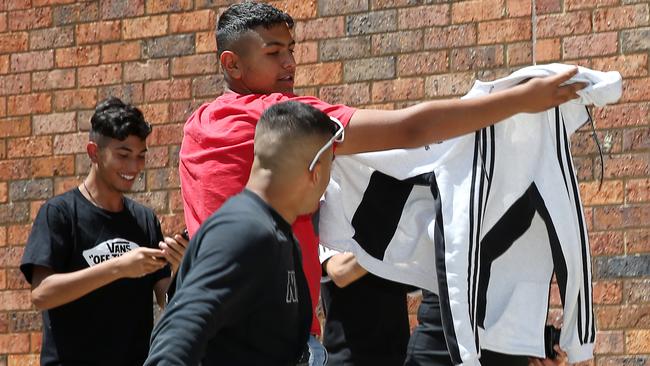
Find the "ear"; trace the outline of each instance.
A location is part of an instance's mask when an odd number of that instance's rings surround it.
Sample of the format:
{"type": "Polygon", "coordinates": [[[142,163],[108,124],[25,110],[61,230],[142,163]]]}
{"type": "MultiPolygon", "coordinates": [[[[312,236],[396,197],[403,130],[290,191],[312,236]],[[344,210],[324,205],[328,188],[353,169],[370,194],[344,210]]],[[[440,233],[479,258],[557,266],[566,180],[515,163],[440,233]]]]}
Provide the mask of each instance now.
{"type": "Polygon", "coordinates": [[[314,186],[318,185],[319,182],[321,177],[322,171],[322,165],[320,161],[317,161],[315,165],[314,164],[314,168],[310,173],[310,183],[313,187],[314,186]]]}
{"type": "Polygon", "coordinates": [[[92,141],[87,142],[86,150],[88,155],[92,163],[97,163],[98,159],[98,156],[99,148],[96,142],[92,141]]]}
{"type": "Polygon", "coordinates": [[[220,62],[223,69],[231,78],[236,80],[241,79],[242,75],[242,70],[239,56],[235,53],[231,51],[223,51],[220,57],[220,62]]]}

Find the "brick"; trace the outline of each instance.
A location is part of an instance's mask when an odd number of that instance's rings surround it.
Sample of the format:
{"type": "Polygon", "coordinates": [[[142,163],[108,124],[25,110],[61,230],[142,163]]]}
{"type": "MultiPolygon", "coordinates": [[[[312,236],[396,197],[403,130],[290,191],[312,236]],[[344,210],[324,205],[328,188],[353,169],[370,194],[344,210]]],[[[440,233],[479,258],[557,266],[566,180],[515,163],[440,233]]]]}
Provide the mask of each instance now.
{"type": "MultiPolygon", "coordinates": [[[[185,123],[189,116],[204,102],[195,99],[191,101],[186,101],[170,102],[170,122],[185,123]]],[[[219,93],[215,89],[215,94],[219,93]]]]}
{"type": "MultiPolygon", "coordinates": [[[[24,246],[27,241],[32,228],[32,223],[26,223],[28,224],[10,225],[7,231],[8,240],[8,244],[15,246],[24,246]]],[[[8,273],[8,279],[11,279],[13,277],[23,277],[18,270],[18,276],[14,276],[14,275],[10,270],[8,273]]],[[[8,281],[12,283],[12,280],[8,281]]]]}
{"type": "Polygon", "coordinates": [[[144,100],[148,102],[175,99],[185,99],[190,98],[190,79],[177,79],[173,80],[167,80],[153,81],[144,85],[144,100]]]}
{"type": "Polygon", "coordinates": [[[537,34],[539,38],[546,38],[571,35],[584,34],[591,32],[591,14],[587,11],[582,11],[580,12],[574,12],[563,14],[544,15],[539,17],[537,21],[537,34]]]}
{"type": "Polygon", "coordinates": [[[7,111],[8,115],[22,115],[42,113],[48,113],[52,111],[51,95],[47,93],[36,93],[34,94],[21,95],[13,96],[9,96],[7,100],[7,111]]]}
{"type": "Polygon", "coordinates": [[[619,71],[624,78],[632,77],[647,76],[648,74],[648,54],[632,54],[630,55],[622,55],[610,57],[596,58],[592,58],[592,68],[601,71],[619,71]]]}
{"type": "Polygon", "coordinates": [[[61,178],[55,178],[54,185],[54,194],[57,195],[61,194],[79,186],[82,182],[83,178],[81,177],[65,177],[61,178]]]}
{"type": "Polygon", "coordinates": [[[101,51],[100,46],[80,46],[78,47],[64,48],[56,50],[56,66],[60,68],[93,65],[99,64],[101,51]]]}
{"type": "Polygon", "coordinates": [[[318,58],[318,42],[302,42],[295,45],[294,50],[294,58],[296,63],[300,65],[300,64],[313,63],[317,62],[318,58]]]}
{"type": "Polygon", "coordinates": [[[599,354],[623,354],[625,348],[624,333],[621,331],[599,331],[596,336],[595,349],[594,353],[598,355],[599,354]]]}
{"type": "Polygon", "coordinates": [[[449,71],[448,70],[449,59],[447,51],[439,51],[435,52],[424,52],[399,55],[397,59],[397,76],[406,76],[441,73],[449,71]]]}
{"type": "Polygon", "coordinates": [[[620,304],[622,300],[623,287],[623,283],[620,281],[596,281],[592,284],[593,288],[593,300],[594,304],[620,304]]]}
{"type": "Polygon", "coordinates": [[[28,33],[24,32],[15,32],[13,33],[6,33],[0,34],[0,53],[13,53],[25,51],[28,49],[28,33]]]}
{"type": "Polygon", "coordinates": [[[622,204],[624,200],[624,188],[623,181],[619,180],[613,181],[604,181],[601,187],[600,182],[583,182],[579,183],[580,192],[583,204],[589,206],[607,204],[622,204]]]}
{"type": "Polygon", "coordinates": [[[153,192],[147,192],[132,194],[131,197],[136,201],[152,209],[157,212],[162,212],[167,210],[168,204],[168,193],[165,191],[157,191],[153,192]]]}
{"type": "Polygon", "coordinates": [[[52,154],[52,141],[50,136],[36,136],[38,137],[15,138],[8,140],[8,158],[15,158],[32,157],[50,155],[52,154]]]}
{"type": "Polygon", "coordinates": [[[131,61],[140,59],[141,55],[141,45],[139,41],[135,41],[131,42],[122,42],[118,43],[106,44],[102,45],[101,51],[102,57],[101,56],[102,63],[110,63],[126,61],[131,61]]]}
{"type": "Polygon", "coordinates": [[[164,35],[167,33],[168,25],[168,19],[166,15],[160,16],[144,17],[142,18],[126,19],[122,21],[122,33],[125,40],[140,38],[147,38],[164,35]]]}
{"type": "Polygon", "coordinates": [[[41,316],[40,312],[36,311],[28,311],[26,312],[15,312],[11,314],[10,319],[10,323],[9,328],[11,333],[19,333],[33,331],[37,331],[41,330],[42,325],[41,316]]]}
{"type": "Polygon", "coordinates": [[[0,353],[4,354],[17,353],[24,353],[28,352],[30,347],[30,343],[29,334],[25,333],[21,334],[0,334],[0,353]]]}
{"type": "Polygon", "coordinates": [[[623,296],[628,304],[641,303],[650,303],[650,280],[646,279],[631,279],[633,280],[626,281],[623,293],[623,296]]]}
{"type": "Polygon", "coordinates": [[[161,125],[157,126],[153,129],[151,134],[148,139],[149,146],[154,146],[174,144],[180,144],[183,134],[183,124],[173,124],[171,125],[161,125]]]}
{"type": "Polygon", "coordinates": [[[439,5],[431,5],[409,8],[403,8],[398,10],[398,29],[408,29],[448,25],[450,22],[450,7],[446,4],[439,5]]]}
{"type": "Polygon", "coordinates": [[[35,353],[40,354],[42,347],[42,333],[38,332],[38,333],[34,332],[30,333],[30,345],[31,343],[30,351],[31,353],[35,353]]]}
{"type": "Polygon", "coordinates": [[[322,0],[318,1],[319,11],[319,16],[335,16],[337,15],[364,12],[368,10],[368,2],[365,0],[322,0]]]}
{"type": "MultiPolygon", "coordinates": [[[[7,245],[6,230],[6,226],[0,226],[0,246],[5,246],[7,245]]],[[[2,319],[0,316],[0,333],[2,333],[2,319]]]]}
{"type": "Polygon", "coordinates": [[[76,89],[74,90],[65,90],[54,93],[54,109],[57,111],[62,111],[94,108],[97,102],[97,89],[76,89]]]}
{"type": "Polygon", "coordinates": [[[52,16],[54,25],[63,25],[97,21],[99,17],[99,9],[98,2],[86,2],[84,3],[79,3],[57,7],[53,8],[53,12],[52,16]]]}
{"type": "Polygon", "coordinates": [[[480,68],[492,68],[504,65],[504,51],[503,46],[491,46],[453,49],[450,54],[451,66],[451,71],[463,71],[480,68]]]}
{"type": "Polygon", "coordinates": [[[50,7],[46,7],[42,8],[35,8],[26,10],[12,11],[7,14],[8,21],[8,26],[9,30],[22,30],[44,28],[52,25],[52,13],[50,7]]]}
{"type": "Polygon", "coordinates": [[[12,354],[8,356],[8,361],[7,366],[35,366],[39,364],[39,354],[12,354]]]}
{"type": "Polygon", "coordinates": [[[631,254],[634,253],[645,253],[650,252],[650,231],[644,229],[642,230],[628,230],[625,232],[627,252],[631,254]]]}
{"type": "Polygon", "coordinates": [[[621,1],[617,0],[565,0],[565,6],[567,10],[585,9],[589,8],[604,7],[617,4],[621,1]]]}
{"type": "Polygon", "coordinates": [[[8,187],[7,182],[0,182],[0,203],[7,203],[8,201],[8,187]]]}
{"type": "Polygon", "coordinates": [[[76,127],[75,112],[68,112],[70,113],[65,113],[42,115],[33,116],[33,133],[36,135],[50,134],[75,131],[76,127]]]}
{"type": "Polygon", "coordinates": [[[75,172],[75,160],[73,156],[59,156],[55,157],[48,157],[33,159],[32,162],[32,173],[34,177],[41,177],[64,176],[73,175],[75,172]]]}
{"type": "Polygon", "coordinates": [[[49,199],[52,195],[52,179],[31,179],[33,180],[21,181],[15,181],[10,183],[9,195],[11,200],[14,202],[19,201],[39,199],[49,199]]]}
{"type": "Polygon", "coordinates": [[[166,103],[157,103],[155,104],[148,104],[140,105],[139,107],[143,113],[147,121],[154,125],[164,124],[169,122],[169,105],[166,103]]]}
{"type": "MultiPolygon", "coordinates": [[[[89,131],[91,126],[90,121],[94,113],[94,110],[87,110],[85,111],[78,111],[76,120],[77,122],[77,130],[86,132],[89,131]]],[[[116,86],[115,85],[116,89],[120,89],[125,85],[121,84],[116,86]]],[[[119,97],[122,101],[125,100],[119,97]]],[[[110,88],[109,86],[104,88],[110,88]]]]}
{"type": "MultiPolygon", "coordinates": [[[[413,6],[421,1],[407,0],[371,0],[371,9],[376,9],[391,8],[398,7],[413,6]]],[[[433,1],[428,1],[431,2],[433,1]]]]}
{"type": "Polygon", "coordinates": [[[144,14],[145,6],[145,0],[103,0],[101,3],[101,15],[102,19],[125,18],[139,16],[144,14]]]}
{"type": "Polygon", "coordinates": [[[650,174],[650,154],[636,153],[634,154],[615,154],[607,156],[605,162],[605,178],[642,177],[650,174]]]}
{"type": "Polygon", "coordinates": [[[120,39],[121,34],[120,21],[116,20],[117,21],[106,21],[83,24],[76,25],[76,30],[77,44],[82,45],[92,43],[98,43],[110,41],[116,41],[120,39]]]}
{"type": "Polygon", "coordinates": [[[451,9],[451,19],[453,23],[464,23],[477,22],[502,18],[505,14],[504,0],[473,0],[453,3],[451,9]]]}
{"type": "Polygon", "coordinates": [[[377,80],[393,78],[395,75],[395,65],[396,61],[395,57],[381,57],[377,58],[369,58],[357,60],[346,61],[344,64],[344,82],[353,82],[369,80],[377,80]]]}
{"type": "Polygon", "coordinates": [[[189,55],[195,53],[195,34],[185,34],[181,35],[175,35],[145,40],[143,51],[145,55],[151,58],[167,57],[171,57],[189,55]]]}
{"type": "Polygon", "coordinates": [[[66,134],[56,135],[54,138],[53,147],[53,151],[55,155],[79,153],[85,152],[88,139],[88,135],[81,133],[75,133],[71,134],[66,134]]]}
{"type": "Polygon", "coordinates": [[[650,78],[646,78],[632,79],[627,79],[623,84],[623,95],[620,101],[622,102],[637,101],[645,101],[650,100],[650,89],[647,88],[648,82],[650,82],[650,78]]]}
{"type": "Polygon", "coordinates": [[[183,211],[183,201],[182,196],[180,190],[173,190],[169,191],[169,207],[172,212],[177,213],[182,213],[183,211]]]}
{"type": "Polygon", "coordinates": [[[49,5],[53,5],[68,4],[73,3],[77,0],[32,0],[32,6],[37,7],[45,6],[49,5]]]}
{"type": "MultiPolygon", "coordinates": [[[[123,84],[101,87],[98,94],[98,100],[102,100],[106,99],[111,96],[119,97],[124,103],[138,104],[144,102],[144,89],[142,83],[133,83],[131,84],[123,84]]],[[[86,120],[90,121],[90,118],[86,118],[86,120]]]]}
{"type": "Polygon", "coordinates": [[[168,233],[168,235],[172,233],[177,233],[181,232],[186,225],[185,224],[184,219],[182,214],[173,214],[171,215],[159,215],[160,220],[163,233],[168,233]]]}
{"type": "MultiPolygon", "coordinates": [[[[6,204],[0,204],[0,224],[23,222],[27,220],[29,216],[29,208],[26,202],[13,202],[6,204]]],[[[22,253],[14,255],[16,253],[10,249],[6,249],[0,248],[0,267],[5,267],[9,265],[16,267],[19,265],[22,253]]]]}
{"type": "Polygon", "coordinates": [[[54,54],[52,50],[46,51],[39,51],[23,53],[13,54],[11,55],[11,59],[10,69],[12,73],[27,72],[29,71],[46,70],[53,68],[54,60],[54,54]]]}
{"type": "MultiPolygon", "coordinates": [[[[6,117],[6,108],[7,110],[6,103],[6,97],[0,97],[0,117],[6,117]]],[[[3,154],[3,146],[0,142],[0,159],[2,158],[3,154]]]]}
{"type": "Polygon", "coordinates": [[[598,32],[616,30],[627,28],[636,28],[642,26],[647,26],[649,21],[648,4],[637,4],[639,5],[622,6],[620,7],[596,9],[593,14],[593,29],[598,32]]]}
{"type": "MultiPolygon", "coordinates": [[[[396,30],[397,18],[397,12],[394,10],[388,10],[384,11],[377,11],[348,16],[345,25],[345,35],[358,35],[376,33],[381,33],[396,30]]],[[[327,38],[332,38],[337,36],[324,37],[327,38]]]]}
{"type": "Polygon", "coordinates": [[[216,25],[216,19],[213,11],[209,9],[186,13],[172,14],[169,17],[169,27],[171,33],[182,33],[211,30],[214,29],[216,25]]]}
{"type": "MultiPolygon", "coordinates": [[[[7,74],[9,71],[9,55],[0,55],[0,75],[3,74],[7,74]]],[[[2,44],[1,41],[0,44],[2,44]]]]}
{"type": "Polygon", "coordinates": [[[568,37],[563,40],[563,58],[567,59],[594,56],[601,56],[609,54],[616,53],[618,46],[617,33],[599,33],[589,35],[568,37]]]}
{"type": "Polygon", "coordinates": [[[623,213],[621,207],[597,207],[593,209],[594,211],[594,230],[606,230],[617,229],[623,227],[623,213]]]}
{"type": "Polygon", "coordinates": [[[598,357],[598,366],[650,366],[650,356],[609,356],[607,357],[598,357]]]}
{"type": "Polygon", "coordinates": [[[370,52],[370,44],[371,39],[370,36],[361,36],[357,37],[351,37],[327,40],[320,41],[320,57],[322,61],[334,61],[366,57],[370,52]]]}
{"type": "Polygon", "coordinates": [[[599,128],[613,128],[646,125],[650,123],[650,105],[634,103],[635,104],[623,104],[608,106],[605,108],[594,108],[593,116],[597,123],[599,128]]]}
{"type": "Polygon", "coordinates": [[[432,76],[426,78],[425,83],[425,95],[428,97],[434,97],[451,96],[464,95],[471,87],[474,81],[474,75],[470,72],[466,72],[462,73],[455,73],[432,76]]]}
{"type": "MultiPolygon", "coordinates": [[[[317,11],[317,0],[281,0],[279,1],[270,1],[269,4],[274,6],[279,9],[284,11],[291,15],[295,20],[312,18],[316,17],[317,11]]],[[[350,0],[341,1],[343,7],[345,2],[350,0]]],[[[232,0],[225,0],[228,1],[234,1],[232,0]]]]}
{"type": "MultiPolygon", "coordinates": [[[[6,284],[7,280],[6,279],[6,272],[3,268],[3,270],[0,270],[0,290],[4,290],[7,288],[6,284]]],[[[7,328],[6,324],[7,322],[5,313],[3,318],[0,317],[0,332],[5,333],[7,332],[6,328],[7,328]]]]}
{"type": "Polygon", "coordinates": [[[637,354],[650,353],[650,330],[627,330],[626,333],[626,351],[631,354],[637,354]]]}
{"type": "Polygon", "coordinates": [[[294,37],[297,42],[300,42],[308,40],[316,40],[342,37],[344,34],[344,17],[334,17],[332,18],[322,18],[304,21],[298,21],[294,27],[294,37]]]}
{"type": "Polygon", "coordinates": [[[320,88],[319,98],[327,102],[333,104],[360,105],[370,103],[370,89],[368,83],[358,83],[354,84],[327,86],[320,88]]]}
{"type": "Polygon", "coordinates": [[[212,73],[216,73],[218,70],[216,54],[203,54],[199,55],[195,55],[176,58],[172,59],[171,71],[173,76],[190,75],[199,75],[212,73]]]}
{"type": "Polygon", "coordinates": [[[440,27],[425,29],[423,39],[424,37],[424,49],[435,49],[468,46],[476,44],[477,40],[477,32],[475,24],[467,24],[465,25],[458,25],[440,28],[440,27]]]}
{"type": "Polygon", "coordinates": [[[193,98],[200,97],[214,97],[218,94],[223,90],[224,79],[223,75],[210,75],[194,78],[192,81],[191,90],[193,98]]]}
{"type": "Polygon", "coordinates": [[[611,329],[642,328],[650,327],[650,318],[646,315],[650,313],[650,305],[644,305],[605,306],[597,307],[596,310],[597,323],[600,330],[611,329]]]}
{"type": "Polygon", "coordinates": [[[82,87],[115,84],[121,82],[122,70],[122,64],[108,64],[106,65],[83,67],[78,69],[79,85],[82,87]]]}
{"type": "Polygon", "coordinates": [[[35,72],[32,75],[32,87],[34,91],[39,91],[72,88],[76,86],[76,74],[74,69],[57,69],[49,71],[35,72]]]}
{"type": "Polygon", "coordinates": [[[646,51],[650,50],[650,27],[645,27],[647,28],[642,28],[629,30],[625,30],[621,32],[621,41],[622,49],[623,53],[628,53],[640,51],[646,51]]]}
{"type": "Polygon", "coordinates": [[[372,102],[377,103],[399,100],[415,100],[423,98],[424,94],[424,80],[421,78],[406,78],[400,79],[374,82],[371,89],[372,102]]]}
{"type": "Polygon", "coordinates": [[[562,9],[560,0],[537,0],[536,3],[536,10],[538,14],[546,14],[556,12],[560,12],[562,9]]]}
{"type": "Polygon", "coordinates": [[[167,166],[169,159],[169,150],[167,146],[161,146],[159,147],[153,147],[149,148],[146,154],[146,162],[145,169],[156,168],[161,168],[167,166]]]}
{"type": "Polygon", "coordinates": [[[608,278],[635,277],[648,276],[650,273],[650,255],[645,255],[636,254],[634,255],[611,257],[603,257],[595,258],[594,263],[594,278],[608,278]]]}
{"type": "Polygon", "coordinates": [[[7,14],[5,13],[0,13],[0,32],[4,33],[5,32],[7,31],[7,14]]]}
{"type": "Polygon", "coordinates": [[[5,76],[0,78],[0,95],[8,95],[28,93],[31,91],[31,81],[29,72],[22,74],[14,74],[5,76]]]}
{"type": "Polygon", "coordinates": [[[646,202],[650,201],[650,179],[637,179],[627,180],[625,190],[626,203],[635,203],[646,202]]]}
{"type": "Polygon", "coordinates": [[[30,134],[31,130],[31,126],[29,117],[24,117],[22,118],[8,118],[0,119],[0,138],[9,137],[22,136],[26,136],[30,134]]]}
{"type": "Polygon", "coordinates": [[[524,42],[526,43],[521,43],[509,44],[507,47],[507,63],[509,66],[520,65],[527,65],[532,63],[532,47],[530,43],[524,42]]]}
{"type": "Polygon", "coordinates": [[[295,79],[295,85],[298,87],[309,85],[321,85],[336,84],[342,82],[342,66],[340,62],[329,62],[327,63],[322,63],[302,66],[296,70],[295,79]]]}
{"type": "Polygon", "coordinates": [[[147,188],[150,190],[162,189],[171,188],[180,188],[180,182],[178,176],[178,170],[171,168],[166,168],[164,169],[153,169],[148,171],[147,178],[147,188]]]}
{"type": "Polygon", "coordinates": [[[169,60],[163,59],[161,60],[148,60],[145,62],[132,62],[124,64],[124,81],[127,82],[161,79],[167,78],[169,74],[169,60]]]}
{"type": "Polygon", "coordinates": [[[29,9],[31,6],[31,1],[29,0],[14,0],[10,1],[7,1],[5,8],[1,6],[1,2],[0,4],[0,10],[12,10],[29,9]]]}
{"type": "Polygon", "coordinates": [[[58,27],[32,31],[30,34],[30,49],[35,50],[57,48],[70,46],[74,44],[74,28],[70,26],[66,27],[58,27]]]}
{"type": "Polygon", "coordinates": [[[617,231],[606,231],[604,232],[593,232],[589,233],[589,240],[592,256],[610,255],[619,255],[624,254],[624,246],[625,244],[623,232],[617,231]]]}
{"type": "Polygon", "coordinates": [[[506,11],[509,17],[513,17],[530,16],[531,14],[531,0],[506,0],[506,11]]]}
{"type": "Polygon", "coordinates": [[[189,10],[193,8],[193,0],[146,0],[146,14],[154,14],[174,12],[189,10]]]}
{"type": "Polygon", "coordinates": [[[196,37],[195,48],[195,53],[201,53],[216,52],[216,37],[215,32],[199,32],[194,36],[196,37]]]}
{"type": "Polygon", "coordinates": [[[561,60],[560,59],[561,44],[559,38],[550,39],[538,40],[536,47],[536,61],[541,62],[545,62],[561,60]]]}
{"type": "Polygon", "coordinates": [[[478,24],[478,44],[498,43],[528,40],[531,38],[531,22],[527,19],[524,18],[520,19],[508,19],[495,21],[491,21],[478,24]]]}
{"type": "Polygon", "coordinates": [[[382,55],[394,53],[403,53],[422,50],[423,48],[423,33],[420,29],[415,31],[406,31],[373,35],[371,39],[372,47],[372,55],[382,55]]]}

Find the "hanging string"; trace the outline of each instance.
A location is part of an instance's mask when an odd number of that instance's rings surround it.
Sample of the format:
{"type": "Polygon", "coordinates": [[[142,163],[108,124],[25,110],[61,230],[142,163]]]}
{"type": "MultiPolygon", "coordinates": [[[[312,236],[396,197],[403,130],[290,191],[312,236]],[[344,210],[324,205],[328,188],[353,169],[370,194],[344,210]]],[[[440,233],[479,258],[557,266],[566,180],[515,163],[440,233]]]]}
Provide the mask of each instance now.
{"type": "Polygon", "coordinates": [[[531,0],[531,7],[532,39],[532,61],[533,65],[536,65],[536,54],[537,32],[537,21],[536,4],[536,0],[531,0]]]}

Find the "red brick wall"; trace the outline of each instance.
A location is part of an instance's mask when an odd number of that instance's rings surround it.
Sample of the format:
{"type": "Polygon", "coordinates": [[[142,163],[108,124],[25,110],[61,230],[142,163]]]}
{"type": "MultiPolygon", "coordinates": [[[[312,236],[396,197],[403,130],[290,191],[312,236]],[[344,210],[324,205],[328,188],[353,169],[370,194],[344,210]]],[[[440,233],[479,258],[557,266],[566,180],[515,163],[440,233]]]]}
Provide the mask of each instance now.
{"type": "MultiPolygon", "coordinates": [[[[96,101],[113,94],[141,107],[154,126],[145,176],[136,186],[134,197],[156,209],[167,233],[183,226],[177,173],[177,157],[184,119],[199,104],[216,96],[223,86],[215,55],[214,27],[217,12],[233,0],[111,0],[76,2],[72,0],[0,0],[0,365],[36,365],[40,342],[40,316],[30,305],[28,287],[17,270],[33,217],[43,201],[78,184],[89,168],[84,149],[90,117],[96,101]]],[[[596,69],[620,71],[625,76],[624,96],[618,105],[594,111],[600,139],[605,142],[605,172],[603,185],[599,192],[600,163],[588,129],[580,130],[573,139],[573,150],[582,189],[594,257],[594,291],[599,331],[595,365],[650,365],[650,355],[650,82],[649,71],[650,25],[648,0],[536,0],[538,13],[537,61],[576,63],[596,69]]],[[[328,101],[375,108],[397,108],[423,100],[464,95],[476,78],[490,80],[531,62],[531,0],[284,0],[271,3],[288,10],[296,19],[297,58],[300,64],[296,79],[300,93],[317,95],[328,101]]]]}

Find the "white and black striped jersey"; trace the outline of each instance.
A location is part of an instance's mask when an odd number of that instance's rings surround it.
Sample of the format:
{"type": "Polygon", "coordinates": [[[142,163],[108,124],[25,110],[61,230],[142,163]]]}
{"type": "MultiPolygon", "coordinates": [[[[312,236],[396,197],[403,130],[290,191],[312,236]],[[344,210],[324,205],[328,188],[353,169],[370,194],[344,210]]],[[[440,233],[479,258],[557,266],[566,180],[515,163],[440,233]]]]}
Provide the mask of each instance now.
{"type": "MultiPolygon", "coordinates": [[[[554,272],[557,278],[564,310],[563,329],[559,345],[568,353],[570,363],[592,358],[595,329],[592,305],[590,256],[586,227],[570,150],[570,136],[589,119],[585,104],[603,105],[617,101],[622,93],[620,73],[604,73],[582,68],[572,80],[585,81],[590,85],[579,93],[581,98],[542,113],[517,115],[474,133],[418,149],[385,151],[336,158],[331,181],[321,206],[320,221],[320,243],[337,250],[353,252],[363,267],[377,275],[431,290],[440,296],[444,328],[449,350],[455,364],[478,365],[478,350],[482,348],[503,353],[544,357],[543,333],[548,311],[549,286],[554,272]],[[372,243],[372,247],[360,247],[359,242],[372,243]]],[[[465,98],[475,97],[511,87],[530,77],[551,75],[565,71],[572,66],[554,64],[528,67],[493,82],[477,82],[465,98]]]]}

